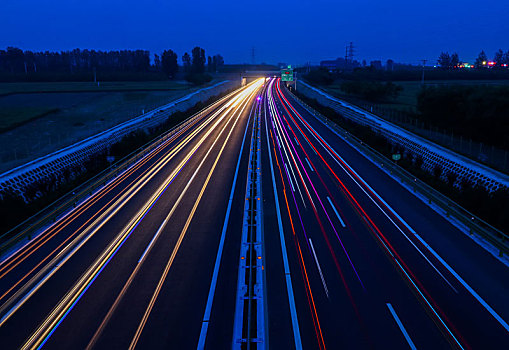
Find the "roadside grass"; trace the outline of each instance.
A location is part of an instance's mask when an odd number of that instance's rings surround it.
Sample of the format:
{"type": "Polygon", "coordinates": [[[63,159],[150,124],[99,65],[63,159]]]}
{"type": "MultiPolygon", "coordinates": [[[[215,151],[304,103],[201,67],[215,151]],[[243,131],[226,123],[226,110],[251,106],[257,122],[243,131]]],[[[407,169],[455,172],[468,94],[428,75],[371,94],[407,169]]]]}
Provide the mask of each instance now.
{"type": "Polygon", "coordinates": [[[4,132],[10,130],[15,127],[20,126],[30,121],[59,111],[59,108],[37,107],[12,107],[8,108],[0,108],[0,132],[4,132]]]}
{"type": "Polygon", "coordinates": [[[173,81],[157,81],[153,82],[114,82],[101,84],[92,92],[93,83],[0,83],[0,173],[7,170],[71,144],[121,123],[159,106],[163,105],[188,94],[199,87],[173,81]],[[2,96],[1,91],[10,92],[2,96]]]}
{"type": "Polygon", "coordinates": [[[98,84],[93,82],[37,82],[29,83],[25,82],[17,83],[0,83],[0,96],[19,93],[32,93],[55,92],[97,92],[120,91],[162,90],[181,90],[190,88],[190,84],[182,81],[143,81],[139,82],[99,82],[98,84]]]}
{"type": "MultiPolygon", "coordinates": [[[[382,101],[378,103],[374,103],[360,100],[359,98],[353,95],[347,94],[342,91],[340,82],[337,81],[328,86],[321,86],[324,90],[339,98],[343,98],[358,104],[375,104],[381,107],[403,112],[417,113],[417,97],[422,87],[421,81],[394,81],[394,83],[402,87],[403,89],[397,98],[392,100],[382,101]]],[[[482,86],[487,85],[509,85],[509,80],[433,80],[429,81],[425,81],[425,86],[470,85],[482,86]]]]}

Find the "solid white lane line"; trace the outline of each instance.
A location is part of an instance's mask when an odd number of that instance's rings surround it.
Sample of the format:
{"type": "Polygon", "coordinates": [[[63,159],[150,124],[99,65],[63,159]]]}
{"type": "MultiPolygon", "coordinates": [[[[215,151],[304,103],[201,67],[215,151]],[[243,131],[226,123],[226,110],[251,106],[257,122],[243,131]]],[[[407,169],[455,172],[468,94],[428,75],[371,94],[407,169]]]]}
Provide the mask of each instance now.
{"type": "MultiPolygon", "coordinates": [[[[97,258],[93,264],[81,277],[59,303],[54,310],[45,320],[25,344],[23,348],[29,348],[31,343],[36,342],[40,342],[40,339],[36,339],[38,334],[43,333],[44,338],[42,343],[39,347],[43,345],[66,316],[89,287],[91,283],[93,283],[104,267],[120,247],[130,235],[130,232],[136,228],[137,223],[142,220],[144,215],[151,207],[159,197],[171,181],[169,179],[177,175],[181,169],[203,141],[215,128],[224,117],[223,115],[213,126],[200,140],[198,144],[187,154],[185,158],[149,200],[131,220],[128,224],[103,253],[97,258]],[[53,327],[56,321],[55,317],[61,318],[48,335],[48,330],[44,330],[45,326],[53,327]],[[89,276],[97,271],[94,278],[90,280],[89,276]],[[60,317],[63,311],[58,310],[64,310],[67,306],[67,311],[60,317]],[[75,299],[73,303],[69,305],[73,298],[75,299]]],[[[217,111],[214,115],[218,115],[217,111]]],[[[117,207],[116,211],[120,210],[117,207]]]]}
{"type": "MultiPolygon", "coordinates": [[[[269,140],[269,137],[267,123],[265,125],[267,146],[269,157],[270,165],[274,196],[275,201],[281,247],[287,290],[290,312],[291,315],[295,346],[297,350],[301,350],[302,346],[295,302],[288,259],[281,215],[280,211],[279,202],[276,184],[269,140]]],[[[273,82],[273,81],[268,88],[270,92],[273,82]]],[[[264,109],[265,118],[266,116],[266,109],[264,109]]]]}
{"type": "Polygon", "coordinates": [[[416,350],[416,348],[414,344],[411,339],[402,323],[397,315],[395,311],[390,303],[386,303],[387,306],[392,315],[401,331],[403,334],[411,349],[416,350]]]}
{"type": "MultiPolygon", "coordinates": [[[[113,304],[110,308],[106,316],[101,324],[88,344],[87,349],[92,349],[112,316],[121,300],[137,274],[144,259],[146,255],[151,249],[153,243],[157,238],[173,214],[176,208],[182,199],[188,188],[192,180],[196,175],[201,167],[202,164],[200,164],[189,181],[187,185],[180,195],[176,202],[174,204],[172,209],[159,228],[151,241],[145,250],[137,265],[135,269],[132,273],[127,282],[124,286],[122,290],[113,304]]],[[[213,147],[212,145],[205,156],[206,158],[208,154],[213,147]]],[[[214,141],[214,145],[217,140],[214,141]]]]}
{"type": "Polygon", "coordinates": [[[217,253],[214,268],[213,274],[207,300],[207,302],[203,318],[201,330],[197,349],[204,349],[213,302],[222,255],[229,218],[233,201],[234,195],[239,169],[248,129],[251,118],[251,114],[250,113],[246,126],[238,158],[234,177],[230,193],[229,200],[221,234],[220,242],[217,253]]]}
{"type": "Polygon", "coordinates": [[[454,269],[447,264],[421,237],[417,234],[415,234],[415,237],[434,255],[459,282],[471,293],[474,298],[478,300],[490,314],[509,332],[509,325],[501,316],[497,314],[495,310],[491,308],[492,307],[486,303],[475,291],[456,273],[454,269]]]}
{"type": "MultiPolygon", "coordinates": [[[[403,224],[405,226],[416,236],[416,233],[392,208],[369,186],[363,178],[359,176],[348,163],[324,140],[320,137],[319,139],[314,133],[319,134],[310,126],[308,127],[304,122],[304,125],[308,130],[312,130],[311,134],[332,158],[366,195],[380,210],[388,219],[403,235],[408,241],[420,254],[437,273],[457,295],[458,291],[428,258],[415,244],[402,229],[393,219],[351,174],[337,158],[335,158],[329,149],[324,145],[327,145],[332,151],[357,177],[371,191],[403,224]]],[[[327,126],[323,121],[322,123],[327,126]]]]}
{"type": "MultiPolygon", "coordinates": [[[[139,324],[135,334],[128,349],[134,349],[137,345],[147,321],[149,317],[172,265],[190,225],[198,206],[211,178],[225,148],[229,141],[231,135],[240,117],[240,113],[235,120],[225,139],[213,164],[191,211],[183,228],[167,263],[165,269],[153,294],[149,304],[145,311],[142,319],[139,324]]],[[[200,167],[205,161],[205,159],[213,148],[216,142],[228,125],[228,122],[222,130],[210,148],[200,164],[200,167]]],[[[237,110],[234,110],[232,114],[232,120],[237,110]]],[[[234,108],[236,108],[238,104],[234,104],[234,108]]]]}
{"type": "MultiPolygon", "coordinates": [[[[0,321],[0,325],[7,321],[11,316],[15,312],[65,263],[101,228],[105,225],[108,220],[114,215],[156,174],[173,158],[175,154],[182,150],[186,143],[190,141],[201,130],[212,121],[215,116],[219,115],[225,108],[221,108],[220,110],[214,113],[212,117],[201,125],[183,140],[173,149],[166,155],[151,169],[142,176],[135,185],[130,188],[120,197],[103,213],[98,217],[81,233],[69,243],[40,271],[33,277],[6,302],[0,307],[0,311],[6,308],[10,301],[15,299],[17,296],[22,294],[26,289],[43,275],[45,276],[5,314],[0,321]],[[58,261],[68,250],[72,250],[62,260],[58,261]],[[52,264],[56,266],[51,269],[52,264]],[[51,267],[50,272],[46,273],[51,267]]],[[[168,179],[172,178],[179,171],[174,171],[168,179]]],[[[158,191],[159,193],[164,187],[164,182],[158,191]]]]}
{"type": "Polygon", "coordinates": [[[332,202],[330,198],[330,197],[327,196],[327,198],[336,215],[340,221],[340,222],[342,226],[342,227],[346,227],[344,222],[340,216],[338,212],[332,202]]]}
{"type": "Polygon", "coordinates": [[[318,259],[312,243],[311,238],[309,238],[310,248],[311,246],[312,251],[317,267],[318,268],[322,283],[325,290],[325,292],[327,296],[328,299],[329,297],[329,293],[320,265],[318,261],[318,259]]]}
{"type": "Polygon", "coordinates": [[[288,178],[292,188],[292,191],[295,192],[295,191],[291,177],[290,172],[289,174],[288,169],[286,163],[283,165],[285,166],[286,172],[288,176],[288,178]]]}
{"type": "MultiPolygon", "coordinates": [[[[409,224],[405,221],[367,184],[365,180],[361,178],[345,160],[324,140],[322,141],[329,146],[333,153],[347,165],[351,170],[372,192],[400,221],[413,234],[442,264],[469,292],[509,333],[509,325],[499,314],[462,279],[460,275],[455,272],[431,247],[423,240],[409,224]]],[[[336,159],[335,160],[343,169],[357,184],[375,204],[389,219],[405,237],[419,252],[425,259],[446,282],[457,294],[458,292],[445,277],[429,260],[422,252],[409,238],[401,229],[360,185],[336,159]]],[[[342,137],[328,125],[318,118],[316,119],[342,139],[342,137]]],[[[321,143],[319,139],[312,133],[315,138],[321,143]]],[[[330,154],[330,153],[326,147],[322,145],[330,154]]],[[[312,130],[316,132],[311,126],[309,126],[312,130]]],[[[303,126],[307,127],[305,122],[303,126]]]]}
{"type": "Polygon", "coordinates": [[[400,269],[407,277],[407,278],[412,284],[431,310],[435,315],[443,326],[448,332],[459,348],[464,349],[462,345],[461,344],[448,327],[432,305],[431,304],[411,278],[397,259],[393,260],[397,263],[400,268],[400,269]]]}
{"type": "Polygon", "coordinates": [[[307,157],[305,159],[308,165],[311,170],[311,171],[315,172],[314,171],[307,157]]]}

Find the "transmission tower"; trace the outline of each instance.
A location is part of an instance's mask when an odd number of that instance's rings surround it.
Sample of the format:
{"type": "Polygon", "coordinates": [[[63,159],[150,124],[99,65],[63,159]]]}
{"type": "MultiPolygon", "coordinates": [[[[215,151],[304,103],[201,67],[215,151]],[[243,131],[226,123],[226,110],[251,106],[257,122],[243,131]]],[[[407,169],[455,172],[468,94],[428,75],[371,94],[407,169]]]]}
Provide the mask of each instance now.
{"type": "Polygon", "coordinates": [[[347,70],[350,65],[350,63],[353,63],[354,51],[354,47],[353,42],[351,42],[346,46],[345,55],[345,63],[347,70]]]}

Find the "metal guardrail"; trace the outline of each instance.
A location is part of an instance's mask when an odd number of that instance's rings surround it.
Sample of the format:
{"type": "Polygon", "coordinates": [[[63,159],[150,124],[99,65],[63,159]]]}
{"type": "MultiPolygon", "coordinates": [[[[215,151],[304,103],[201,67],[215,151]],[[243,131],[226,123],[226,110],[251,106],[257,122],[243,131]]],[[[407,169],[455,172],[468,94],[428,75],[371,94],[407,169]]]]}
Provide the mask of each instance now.
{"type": "Polygon", "coordinates": [[[483,238],[498,250],[500,258],[504,255],[509,255],[509,235],[499,230],[470,212],[455,202],[416,177],[406,170],[398,166],[382,154],[368,145],[358,138],[344,129],[334,122],[321,114],[292,93],[290,92],[293,97],[306,109],[316,117],[320,119],[344,138],[353,144],[373,161],[380,164],[392,177],[398,178],[401,183],[411,188],[427,199],[428,204],[434,204],[444,211],[447,218],[452,217],[466,227],[470,235],[477,235],[483,238]]]}
{"type": "Polygon", "coordinates": [[[305,94],[316,98],[319,104],[330,107],[340,114],[356,122],[370,127],[375,131],[380,133],[394,143],[401,145],[408,151],[423,158],[425,171],[431,172],[435,166],[439,165],[443,171],[442,180],[448,172],[458,175],[458,181],[468,180],[485,188],[489,193],[500,189],[509,188],[509,176],[479,162],[475,159],[467,157],[456,152],[446,145],[437,143],[430,139],[414,133],[410,130],[395,124],[375,114],[365,111],[358,107],[328,94],[322,90],[308,84],[304,86],[306,91],[312,92],[312,95],[305,94]]]}
{"type": "Polygon", "coordinates": [[[0,174],[0,189],[14,192],[24,198],[24,192],[29,184],[42,179],[49,180],[49,173],[67,168],[73,165],[80,164],[93,154],[103,151],[113,144],[118,142],[126,135],[137,130],[147,130],[162,123],[167,117],[176,112],[186,110],[198,102],[193,102],[193,97],[199,96],[198,101],[202,98],[207,98],[214,95],[213,88],[220,86],[228,91],[232,84],[225,81],[219,83],[197,90],[136,117],[132,118],[105,130],[99,132],[84,139],[37,158],[26,163],[15,167],[0,174]]]}
{"type": "Polygon", "coordinates": [[[166,132],[145,144],[110,166],[63,196],[40,211],[0,236],[0,258],[16,245],[27,238],[29,242],[36,233],[56,221],[71,209],[76,207],[81,202],[90,197],[100,188],[104,187],[109,182],[125,172],[125,171],[176,133],[203,115],[205,111],[214,108],[234,94],[238,92],[238,88],[212,104],[202,109],[166,132]]]}
{"type": "Polygon", "coordinates": [[[260,102],[254,112],[253,126],[251,136],[251,142],[248,164],[244,206],[237,286],[235,309],[233,340],[232,349],[242,349],[245,343],[247,349],[252,348],[253,344],[257,344],[257,349],[267,349],[266,329],[265,288],[263,264],[265,260],[263,245],[262,192],[261,183],[261,140],[260,136],[261,121],[260,102]]]}

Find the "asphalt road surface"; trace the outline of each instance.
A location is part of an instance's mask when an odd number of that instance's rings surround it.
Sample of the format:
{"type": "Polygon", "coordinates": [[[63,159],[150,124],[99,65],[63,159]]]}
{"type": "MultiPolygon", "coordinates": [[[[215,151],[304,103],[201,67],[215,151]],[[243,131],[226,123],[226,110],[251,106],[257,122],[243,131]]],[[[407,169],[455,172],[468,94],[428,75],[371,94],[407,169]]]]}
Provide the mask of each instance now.
{"type": "Polygon", "coordinates": [[[278,79],[259,79],[212,105],[201,116],[173,136],[0,264],[0,348],[117,349],[228,349],[360,349],[368,348],[401,349],[483,349],[506,348],[509,344],[509,268],[399,184],[300,104],[278,79]]]}

